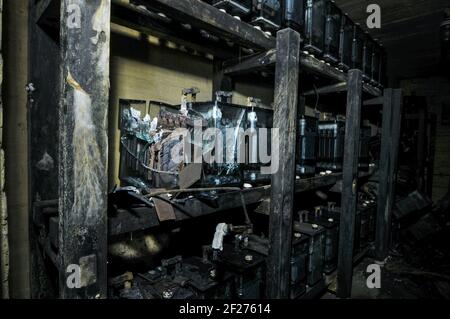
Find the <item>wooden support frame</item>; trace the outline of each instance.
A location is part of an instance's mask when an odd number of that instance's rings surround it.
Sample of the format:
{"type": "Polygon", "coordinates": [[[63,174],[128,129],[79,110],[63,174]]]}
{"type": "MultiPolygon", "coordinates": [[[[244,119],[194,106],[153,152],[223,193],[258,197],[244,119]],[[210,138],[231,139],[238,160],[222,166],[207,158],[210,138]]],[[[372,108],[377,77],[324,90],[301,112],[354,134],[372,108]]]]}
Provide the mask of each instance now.
{"type": "MultiPolygon", "coordinates": [[[[295,182],[295,157],[296,143],[298,95],[300,64],[300,34],[291,29],[285,29],[277,32],[277,54],[275,82],[274,128],[279,128],[279,161],[278,170],[272,174],[271,203],[271,209],[269,229],[270,242],[267,275],[267,294],[269,298],[282,299],[288,299],[290,294],[290,263],[292,244],[294,186],[295,182]]],[[[272,163],[276,157],[272,152],[272,163]]]]}
{"type": "Polygon", "coordinates": [[[398,160],[398,150],[400,137],[402,108],[402,93],[401,89],[385,89],[384,94],[381,145],[379,183],[376,229],[376,239],[375,256],[377,260],[382,261],[388,256],[391,233],[392,210],[395,199],[395,191],[396,171],[398,160]]]}
{"type": "Polygon", "coordinates": [[[218,9],[200,0],[131,0],[132,3],[144,6],[150,10],[163,13],[168,16],[181,21],[186,21],[193,26],[227,39],[240,45],[264,50],[275,47],[275,38],[267,35],[251,26],[236,19],[230,15],[222,12],[218,9]]]}
{"type": "Polygon", "coordinates": [[[107,122],[109,91],[110,19],[111,0],[99,0],[83,1],[75,9],[72,0],[62,0],[61,5],[61,52],[61,100],[59,116],[59,180],[59,289],[61,298],[107,298],[107,156],[107,122]]]}
{"type": "Polygon", "coordinates": [[[347,98],[346,121],[343,173],[343,183],[339,238],[338,265],[337,276],[338,286],[337,295],[342,298],[346,298],[350,296],[351,292],[353,269],[353,251],[355,231],[355,224],[357,205],[357,200],[358,166],[360,131],[362,96],[362,72],[359,70],[350,70],[349,73],[347,98]]]}

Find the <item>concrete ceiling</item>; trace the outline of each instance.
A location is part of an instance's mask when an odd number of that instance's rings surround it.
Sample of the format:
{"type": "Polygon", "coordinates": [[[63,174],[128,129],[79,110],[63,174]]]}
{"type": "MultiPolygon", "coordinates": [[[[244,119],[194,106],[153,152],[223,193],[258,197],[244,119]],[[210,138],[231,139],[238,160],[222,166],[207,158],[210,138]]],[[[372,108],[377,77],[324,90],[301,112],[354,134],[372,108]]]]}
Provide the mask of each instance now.
{"type": "Polygon", "coordinates": [[[369,15],[366,11],[368,4],[378,4],[381,8],[381,29],[374,29],[368,30],[374,37],[382,41],[389,54],[388,68],[391,79],[395,76],[399,79],[433,75],[439,74],[440,49],[439,28],[444,18],[444,9],[450,6],[450,0],[336,0],[337,4],[355,21],[366,27],[366,20],[369,15]]]}

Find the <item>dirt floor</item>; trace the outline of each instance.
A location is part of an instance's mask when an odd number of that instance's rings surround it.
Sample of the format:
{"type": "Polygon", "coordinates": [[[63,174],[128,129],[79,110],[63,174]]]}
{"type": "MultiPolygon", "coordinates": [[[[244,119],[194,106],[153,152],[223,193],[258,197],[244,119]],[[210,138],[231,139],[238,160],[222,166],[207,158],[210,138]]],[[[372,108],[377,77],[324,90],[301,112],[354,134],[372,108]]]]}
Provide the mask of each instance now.
{"type": "MultiPolygon", "coordinates": [[[[367,272],[367,266],[376,262],[370,258],[366,258],[355,267],[354,271],[352,291],[352,298],[361,299],[450,299],[450,227],[447,225],[439,231],[419,241],[404,241],[393,250],[390,257],[381,265],[381,287],[370,289],[367,285],[367,278],[371,273],[367,272]]],[[[333,294],[327,293],[322,297],[327,299],[336,298],[333,294]]]]}

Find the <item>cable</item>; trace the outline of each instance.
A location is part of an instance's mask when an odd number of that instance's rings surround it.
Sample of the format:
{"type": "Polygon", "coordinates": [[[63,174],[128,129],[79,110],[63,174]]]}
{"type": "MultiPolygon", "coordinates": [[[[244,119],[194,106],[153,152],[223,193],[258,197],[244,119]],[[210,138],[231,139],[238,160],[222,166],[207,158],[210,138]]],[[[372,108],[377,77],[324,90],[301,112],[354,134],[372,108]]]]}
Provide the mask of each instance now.
{"type": "Polygon", "coordinates": [[[133,153],[125,144],[123,140],[121,140],[121,144],[125,149],[129,155],[130,155],[144,168],[150,171],[157,173],[173,175],[178,176],[179,174],[175,172],[166,171],[162,171],[154,169],[145,165],[138,157],[138,156],[133,153]]]}

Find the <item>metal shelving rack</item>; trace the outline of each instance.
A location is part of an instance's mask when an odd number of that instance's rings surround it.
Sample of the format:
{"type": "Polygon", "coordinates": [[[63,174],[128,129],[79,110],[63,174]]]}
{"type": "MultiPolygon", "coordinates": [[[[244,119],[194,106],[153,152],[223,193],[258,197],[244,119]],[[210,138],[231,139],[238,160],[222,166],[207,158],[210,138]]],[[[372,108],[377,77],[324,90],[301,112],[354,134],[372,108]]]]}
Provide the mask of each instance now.
{"type": "MultiPolygon", "coordinates": [[[[383,105],[383,127],[380,181],[393,181],[395,177],[396,148],[398,141],[401,105],[401,91],[391,89],[381,90],[363,82],[361,70],[351,70],[346,74],[302,52],[300,34],[292,29],[284,29],[272,37],[199,0],[133,0],[131,5],[128,1],[114,0],[82,1],[80,6],[74,8],[70,0],[30,0],[30,30],[33,35],[30,46],[30,80],[36,88],[29,100],[30,132],[30,168],[41,159],[43,148],[54,157],[56,169],[45,172],[31,170],[30,211],[49,200],[53,203],[58,199],[58,226],[59,252],[53,259],[59,272],[59,295],[63,298],[107,298],[107,236],[157,226],[158,220],[149,216],[118,216],[107,219],[107,133],[104,121],[107,117],[109,92],[109,46],[111,22],[171,41],[214,56],[214,71],[213,92],[230,89],[233,77],[265,68],[275,68],[274,127],[280,127],[280,169],[272,178],[272,185],[243,191],[247,205],[271,197],[270,217],[269,297],[286,299],[289,295],[289,276],[293,215],[293,201],[296,193],[335,184],[343,179],[341,228],[338,272],[338,296],[347,298],[350,293],[353,258],[353,240],[357,196],[359,131],[362,105],[383,105]],[[343,173],[295,181],[295,153],[297,116],[305,113],[301,95],[300,72],[306,72],[330,80],[331,84],[317,90],[322,93],[347,92],[345,151],[343,173]],[[76,130],[78,123],[77,110],[87,106],[91,109],[93,129],[87,139],[80,139],[76,130]],[[67,266],[78,263],[88,275],[79,289],[70,289],[66,284],[68,276],[67,266]],[[94,143],[94,150],[89,161],[78,162],[87,143],[94,143]],[[87,189],[81,178],[96,177],[95,188],[87,189]],[[80,194],[86,194],[91,200],[78,201],[80,194]],[[253,53],[241,58],[242,48],[253,53]],[[100,165],[86,165],[90,161],[100,165]]],[[[382,259],[386,255],[393,193],[392,183],[380,183],[377,229],[377,256],[382,259]]],[[[33,295],[37,297],[42,281],[42,258],[37,245],[33,243],[32,258],[33,295]]],[[[219,197],[223,209],[238,208],[240,204],[239,193],[225,193],[219,197]]],[[[218,212],[194,199],[187,204],[197,216],[218,212]]],[[[178,219],[182,220],[188,217],[174,208],[178,219]]],[[[30,233],[32,241],[38,239],[34,228],[30,233]]],[[[32,214],[31,223],[40,219],[32,214]]]]}

